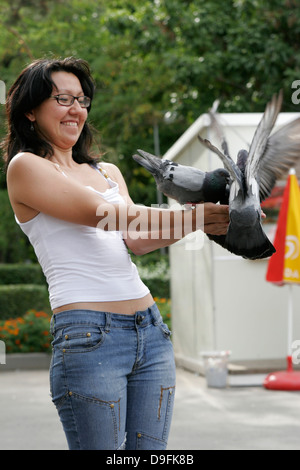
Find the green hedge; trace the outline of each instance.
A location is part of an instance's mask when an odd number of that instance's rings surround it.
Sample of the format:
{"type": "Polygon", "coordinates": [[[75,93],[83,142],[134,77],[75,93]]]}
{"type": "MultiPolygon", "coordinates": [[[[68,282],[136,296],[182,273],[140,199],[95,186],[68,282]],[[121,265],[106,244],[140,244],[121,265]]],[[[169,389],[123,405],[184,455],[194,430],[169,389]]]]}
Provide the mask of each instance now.
{"type": "Polygon", "coordinates": [[[132,260],[136,265],[142,280],[149,289],[154,297],[166,298],[170,298],[170,272],[169,259],[167,255],[161,255],[157,250],[156,252],[145,255],[141,257],[133,256],[132,254],[132,260]]]}
{"type": "Polygon", "coordinates": [[[7,285],[14,284],[12,285],[23,284],[30,284],[45,285],[46,281],[42,271],[40,265],[36,264],[0,264],[0,285],[7,285]]]}
{"type": "Polygon", "coordinates": [[[170,298],[170,285],[169,281],[163,280],[159,278],[154,278],[150,279],[144,278],[144,280],[141,276],[141,278],[144,283],[149,289],[153,297],[166,298],[166,299],[170,298]]]}
{"type": "Polygon", "coordinates": [[[50,314],[51,310],[50,307],[47,287],[43,285],[33,285],[29,284],[25,285],[18,284],[20,285],[8,285],[0,286],[0,320],[6,320],[6,319],[22,317],[28,310],[34,309],[38,311],[44,311],[50,314]]]}
{"type": "MultiPolygon", "coordinates": [[[[48,295],[48,291],[45,279],[39,264],[0,264],[0,320],[5,320],[11,318],[17,318],[22,316],[29,310],[34,309],[39,311],[41,310],[51,313],[48,295]]],[[[133,260],[136,264],[143,282],[147,285],[154,297],[169,299],[170,295],[170,278],[168,256],[163,256],[158,252],[142,257],[137,257],[133,256],[133,260]]]]}

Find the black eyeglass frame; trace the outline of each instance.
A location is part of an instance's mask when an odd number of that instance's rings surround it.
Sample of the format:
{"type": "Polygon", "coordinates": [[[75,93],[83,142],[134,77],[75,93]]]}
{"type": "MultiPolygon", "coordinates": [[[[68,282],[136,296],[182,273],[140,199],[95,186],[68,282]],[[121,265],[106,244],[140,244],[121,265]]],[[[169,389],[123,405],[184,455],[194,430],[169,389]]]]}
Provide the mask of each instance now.
{"type": "Polygon", "coordinates": [[[78,96],[76,97],[70,94],[62,93],[63,94],[53,95],[50,97],[56,99],[57,103],[62,106],[69,107],[73,105],[75,100],[76,99],[81,107],[82,108],[88,108],[91,104],[91,98],[90,98],[87,96],[78,96]],[[67,104],[60,102],[61,97],[63,97],[64,96],[70,97],[72,98],[71,102],[67,104]],[[79,102],[80,99],[83,100],[85,100],[84,101],[79,102]],[[84,102],[85,101],[85,104],[84,103],[84,102]]]}

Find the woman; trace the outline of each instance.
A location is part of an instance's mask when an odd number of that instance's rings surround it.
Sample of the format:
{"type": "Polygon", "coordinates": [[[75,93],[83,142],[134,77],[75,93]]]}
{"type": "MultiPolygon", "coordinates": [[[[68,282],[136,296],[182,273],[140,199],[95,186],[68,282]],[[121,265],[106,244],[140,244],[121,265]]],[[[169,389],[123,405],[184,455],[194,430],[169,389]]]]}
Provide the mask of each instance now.
{"type": "MultiPolygon", "coordinates": [[[[80,59],[68,58],[63,60],[37,60],[24,69],[8,93],[7,104],[8,136],[4,145],[9,196],[18,223],[32,243],[49,285],[50,302],[53,312],[51,331],[54,337],[50,379],[52,397],[63,425],[70,449],[165,449],[170,428],[175,388],[175,368],[170,333],[164,324],[150,292],[142,282],[128,254],[128,248],[138,255],[172,244],[177,240],[180,226],[188,227],[181,236],[200,228],[201,224],[196,210],[163,211],[168,214],[170,226],[164,227],[162,210],[135,206],[129,195],[124,179],[116,166],[102,163],[98,165],[90,155],[92,136],[87,121],[93,97],[94,87],[88,64],[80,59]],[[139,233],[135,230],[137,217],[144,231],[139,233]]],[[[205,231],[214,234],[225,234],[228,224],[228,207],[204,203],[205,231]]]]}

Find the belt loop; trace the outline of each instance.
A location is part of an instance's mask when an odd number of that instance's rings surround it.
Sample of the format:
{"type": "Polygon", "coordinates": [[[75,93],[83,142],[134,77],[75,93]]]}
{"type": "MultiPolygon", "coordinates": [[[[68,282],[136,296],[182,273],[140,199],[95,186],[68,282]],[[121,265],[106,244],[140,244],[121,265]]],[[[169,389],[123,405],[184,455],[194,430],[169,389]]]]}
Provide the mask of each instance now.
{"type": "Polygon", "coordinates": [[[148,314],[150,318],[152,324],[156,323],[155,322],[155,317],[152,307],[149,307],[148,310],[148,314]]]}
{"type": "Polygon", "coordinates": [[[106,320],[105,329],[105,333],[109,333],[111,326],[111,313],[106,312],[106,320]]]}
{"type": "Polygon", "coordinates": [[[151,307],[149,308],[149,312],[152,318],[152,321],[154,325],[157,325],[159,323],[160,315],[161,317],[160,311],[159,311],[156,303],[151,307]]]}

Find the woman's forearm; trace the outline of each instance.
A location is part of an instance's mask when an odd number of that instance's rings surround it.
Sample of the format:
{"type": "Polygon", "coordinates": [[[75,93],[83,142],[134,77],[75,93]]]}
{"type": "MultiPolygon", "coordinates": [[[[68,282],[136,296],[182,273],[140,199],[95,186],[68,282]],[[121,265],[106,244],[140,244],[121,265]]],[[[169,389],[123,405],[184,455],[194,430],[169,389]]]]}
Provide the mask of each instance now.
{"type": "Polygon", "coordinates": [[[148,233],[141,233],[139,238],[132,239],[128,236],[124,236],[124,240],[128,248],[136,255],[142,255],[164,248],[168,247],[172,245],[180,240],[180,238],[175,238],[171,232],[169,238],[162,238],[160,233],[154,234],[154,232],[150,238],[148,233]]]}
{"type": "Polygon", "coordinates": [[[153,208],[136,205],[124,205],[102,204],[98,208],[96,213],[97,219],[97,228],[106,231],[121,231],[127,234],[125,236],[133,240],[141,238],[166,239],[167,241],[171,237],[178,240],[190,233],[203,228],[204,211],[200,204],[193,210],[177,210],[153,208]]]}
{"type": "Polygon", "coordinates": [[[197,205],[193,210],[182,210],[158,209],[135,205],[123,206],[100,205],[97,214],[100,218],[97,227],[105,231],[110,230],[122,231],[127,246],[136,254],[144,254],[171,245],[197,230],[201,230],[206,233],[217,235],[225,234],[227,232],[229,217],[228,206],[221,206],[209,203],[197,205]]]}

